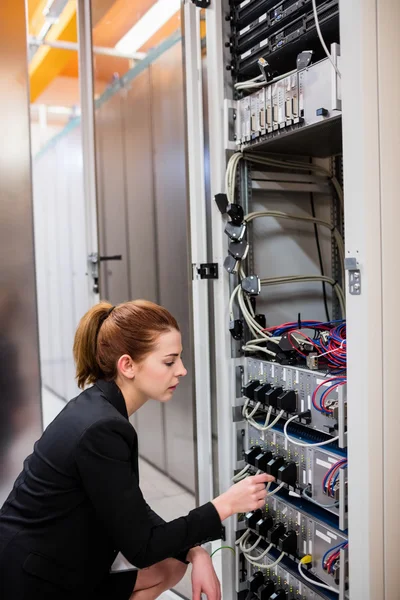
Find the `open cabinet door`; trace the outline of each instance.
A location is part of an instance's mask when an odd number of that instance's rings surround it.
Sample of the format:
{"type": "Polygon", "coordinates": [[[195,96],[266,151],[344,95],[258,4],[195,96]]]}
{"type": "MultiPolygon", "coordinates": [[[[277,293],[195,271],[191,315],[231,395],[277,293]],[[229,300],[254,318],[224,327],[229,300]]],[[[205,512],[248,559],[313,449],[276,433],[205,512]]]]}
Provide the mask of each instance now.
{"type": "Polygon", "coordinates": [[[208,276],[212,275],[212,268],[207,267],[208,257],[207,222],[206,207],[203,103],[201,42],[200,35],[200,19],[201,11],[190,2],[185,2],[184,7],[184,42],[186,86],[187,154],[188,158],[190,221],[190,234],[192,273],[192,315],[194,343],[194,360],[196,408],[195,412],[196,430],[195,434],[198,482],[198,501],[200,505],[213,498],[213,467],[212,444],[210,348],[210,312],[208,276]]]}

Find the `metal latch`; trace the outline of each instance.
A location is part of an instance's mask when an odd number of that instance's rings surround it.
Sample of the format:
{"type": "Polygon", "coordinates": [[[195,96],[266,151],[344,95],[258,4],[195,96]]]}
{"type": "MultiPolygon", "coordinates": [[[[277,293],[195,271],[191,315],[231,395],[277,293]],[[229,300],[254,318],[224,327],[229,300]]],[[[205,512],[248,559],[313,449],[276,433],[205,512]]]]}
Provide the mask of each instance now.
{"type": "Polygon", "coordinates": [[[345,260],[345,268],[349,273],[349,293],[352,295],[361,295],[361,276],[359,267],[357,261],[356,257],[346,257],[345,260]]]}
{"type": "Polygon", "coordinates": [[[218,264],[216,263],[202,263],[198,266],[194,265],[198,275],[200,279],[218,279],[218,264]]]}
{"type": "Polygon", "coordinates": [[[103,256],[99,256],[98,252],[94,252],[88,255],[88,262],[90,266],[91,270],[91,276],[93,280],[93,292],[97,294],[99,293],[99,262],[109,261],[113,261],[117,260],[118,261],[122,260],[122,255],[103,256]]]}

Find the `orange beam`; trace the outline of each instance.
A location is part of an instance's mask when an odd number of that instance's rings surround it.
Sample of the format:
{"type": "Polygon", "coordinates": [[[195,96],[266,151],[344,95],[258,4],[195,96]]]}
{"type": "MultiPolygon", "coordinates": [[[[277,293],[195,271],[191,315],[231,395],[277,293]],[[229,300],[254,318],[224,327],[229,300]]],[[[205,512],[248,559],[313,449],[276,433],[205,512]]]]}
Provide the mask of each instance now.
{"type": "MultiPolygon", "coordinates": [[[[58,76],[71,59],[71,51],[42,46],[38,50],[33,58],[29,67],[31,104],[37,99],[53,79],[58,76]]],[[[50,30],[46,38],[49,41],[64,41],[77,42],[77,28],[76,3],[74,0],[70,0],[66,6],[58,22],[50,30]]]]}

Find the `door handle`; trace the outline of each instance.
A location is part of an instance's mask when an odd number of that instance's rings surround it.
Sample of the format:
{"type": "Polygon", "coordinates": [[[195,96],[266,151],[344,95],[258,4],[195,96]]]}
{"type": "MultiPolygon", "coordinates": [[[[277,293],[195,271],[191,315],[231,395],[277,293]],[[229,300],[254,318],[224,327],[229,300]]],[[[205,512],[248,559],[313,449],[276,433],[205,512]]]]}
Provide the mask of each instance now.
{"type": "Polygon", "coordinates": [[[122,260],[122,255],[114,255],[110,256],[99,256],[99,260],[100,262],[107,261],[113,261],[122,260]]]}

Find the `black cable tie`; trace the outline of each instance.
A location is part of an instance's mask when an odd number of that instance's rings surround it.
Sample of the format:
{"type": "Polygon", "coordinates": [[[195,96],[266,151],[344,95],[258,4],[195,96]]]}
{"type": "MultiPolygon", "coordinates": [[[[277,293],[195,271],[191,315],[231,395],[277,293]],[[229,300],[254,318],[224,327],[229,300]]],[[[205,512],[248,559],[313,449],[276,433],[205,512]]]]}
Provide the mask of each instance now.
{"type": "Polygon", "coordinates": [[[301,318],[301,314],[299,311],[298,316],[298,329],[300,330],[302,327],[301,318]]]}
{"type": "Polygon", "coordinates": [[[333,285],[332,287],[334,288],[336,285],[339,285],[339,282],[336,280],[333,285]]]}

